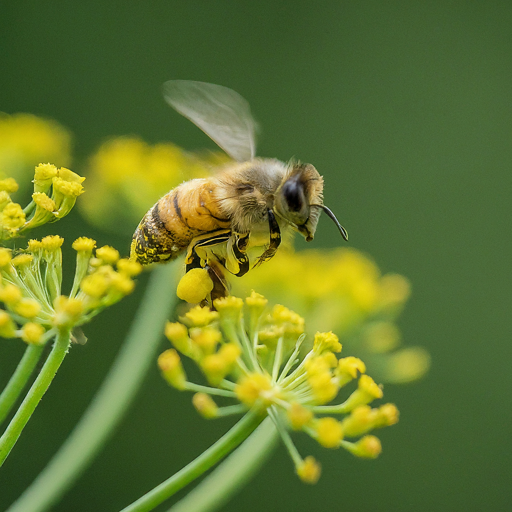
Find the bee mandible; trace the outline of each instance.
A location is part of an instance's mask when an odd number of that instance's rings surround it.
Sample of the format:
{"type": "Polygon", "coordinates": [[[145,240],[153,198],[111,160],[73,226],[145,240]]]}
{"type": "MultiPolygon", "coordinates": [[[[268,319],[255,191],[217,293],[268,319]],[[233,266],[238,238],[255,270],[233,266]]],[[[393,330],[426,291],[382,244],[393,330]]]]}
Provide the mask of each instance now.
{"type": "Polygon", "coordinates": [[[186,181],[166,194],[147,212],[134,233],[131,248],[131,257],[143,264],[173,260],[186,250],[186,272],[194,268],[207,268],[211,276],[221,284],[216,293],[221,296],[227,287],[222,273],[224,269],[237,276],[242,276],[252,268],[272,258],[280,245],[282,232],[292,230],[300,233],[308,241],[313,240],[320,214],[322,210],[334,221],[344,239],[348,241],[348,235],[331,210],[323,204],[323,179],[313,165],[294,162],[285,163],[276,159],[255,157],[255,139],[256,125],[246,100],[230,88],[208,83],[173,79],[164,84],[164,98],[176,111],[194,123],[235,161],[220,168],[218,173],[208,178],[186,181]]]}

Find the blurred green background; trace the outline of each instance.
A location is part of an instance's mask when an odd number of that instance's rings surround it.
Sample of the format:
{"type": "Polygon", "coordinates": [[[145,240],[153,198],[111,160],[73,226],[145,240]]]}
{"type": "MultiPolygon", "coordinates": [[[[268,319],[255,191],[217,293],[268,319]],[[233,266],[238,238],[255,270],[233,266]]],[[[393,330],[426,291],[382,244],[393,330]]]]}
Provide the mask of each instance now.
{"type": "MultiPolygon", "coordinates": [[[[425,346],[432,354],[432,368],[425,380],[408,386],[386,386],[386,399],[397,404],[401,412],[400,424],[380,432],[384,450],[378,461],[358,461],[344,451],[321,450],[304,436],[296,436],[302,453],[314,453],[323,465],[323,476],[314,488],[300,483],[283,448],[278,449],[269,465],[223,510],[504,511],[511,506],[512,390],[510,298],[512,118],[512,4],[508,2],[378,2],[199,2],[177,1],[129,2],[16,2],[0,2],[0,112],[29,112],[58,120],[75,134],[75,168],[109,136],[136,134],[151,142],[170,140],[188,149],[214,147],[198,129],[172,112],[161,99],[161,83],[172,78],[194,79],[227,85],[246,97],[263,128],[258,154],[286,160],[293,156],[314,164],[326,180],[326,200],[350,232],[350,245],[371,254],[384,272],[395,271],[410,277],[414,293],[399,323],[407,343],[425,346]]],[[[117,511],[187,463],[229,428],[231,420],[208,421],[198,418],[188,397],[168,388],[154,366],[125,422],[79,482],[53,511],[117,511]]],[[[136,293],[96,319],[86,330],[90,342],[73,349],[0,474],[0,510],[4,510],[36,476],[73,427],[96,390],[116,354],[143,291],[144,277],[136,293]]],[[[58,225],[59,232],[87,235],[128,251],[129,240],[96,231],[75,213],[58,225]]],[[[5,381],[24,350],[20,342],[3,341],[0,350],[0,381],[5,381]]],[[[331,223],[323,221],[316,234],[315,247],[332,247],[341,243],[331,223]]]]}

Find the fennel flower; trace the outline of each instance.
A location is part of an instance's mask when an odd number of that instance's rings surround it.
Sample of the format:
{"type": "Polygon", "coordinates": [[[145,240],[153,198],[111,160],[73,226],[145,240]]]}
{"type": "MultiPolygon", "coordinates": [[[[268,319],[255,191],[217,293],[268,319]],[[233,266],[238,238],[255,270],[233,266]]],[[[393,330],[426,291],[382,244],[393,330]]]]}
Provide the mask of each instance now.
{"type": "Polygon", "coordinates": [[[341,447],[360,458],[376,458],[382,449],[378,437],[368,434],[373,430],[398,422],[398,409],[391,403],[371,408],[370,403],[383,397],[382,387],[366,374],[365,363],[356,357],[337,358],[343,347],[333,332],[316,332],[311,349],[305,353],[301,348],[306,337],[304,318],[282,305],[276,305],[269,311],[266,299],[253,291],[245,300],[232,296],[214,300],[216,311],[198,306],[191,309],[176,323],[168,323],[164,332],[174,347],[160,354],[158,363],[164,378],[177,389],[196,392],[192,401],[199,413],[207,419],[253,411],[272,419],[294,463],[296,472],[304,482],[315,483],[320,475],[320,465],[313,456],[301,457],[292,440],[290,431],[302,431],[314,439],[323,447],[333,449],[341,447]],[[194,361],[203,374],[207,385],[189,382],[182,360],[183,356],[194,361]],[[338,400],[339,391],[352,381],[358,382],[356,389],[347,393],[343,401],[338,400]],[[230,405],[217,405],[214,396],[227,397],[235,402],[230,405]]]}

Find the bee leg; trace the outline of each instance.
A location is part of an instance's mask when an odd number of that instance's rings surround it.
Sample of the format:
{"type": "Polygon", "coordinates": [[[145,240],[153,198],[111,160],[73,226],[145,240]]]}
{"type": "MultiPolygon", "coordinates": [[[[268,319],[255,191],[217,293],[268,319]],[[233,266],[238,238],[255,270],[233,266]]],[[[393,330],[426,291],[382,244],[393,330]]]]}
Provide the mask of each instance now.
{"type": "Polygon", "coordinates": [[[189,246],[185,260],[186,266],[186,272],[194,268],[202,268],[201,259],[197,252],[197,248],[201,247],[205,247],[227,242],[232,233],[228,230],[221,230],[221,231],[209,233],[207,235],[203,235],[193,240],[189,246]]]}
{"type": "Polygon", "coordinates": [[[270,240],[268,248],[265,251],[259,258],[255,266],[258,266],[262,263],[271,259],[275,254],[281,242],[281,234],[279,226],[272,210],[268,209],[268,216],[270,236],[270,240]]]}
{"type": "Polygon", "coordinates": [[[238,278],[244,275],[249,271],[249,259],[246,253],[246,249],[248,244],[249,238],[249,233],[241,235],[237,233],[235,242],[232,247],[234,256],[238,263],[239,267],[239,272],[235,274],[238,278]]]}
{"type": "Polygon", "coordinates": [[[222,266],[213,260],[205,267],[208,271],[208,273],[213,282],[214,286],[210,294],[211,299],[211,303],[208,305],[213,309],[215,309],[213,303],[214,299],[225,297],[229,295],[229,285],[224,276],[222,266]]]}

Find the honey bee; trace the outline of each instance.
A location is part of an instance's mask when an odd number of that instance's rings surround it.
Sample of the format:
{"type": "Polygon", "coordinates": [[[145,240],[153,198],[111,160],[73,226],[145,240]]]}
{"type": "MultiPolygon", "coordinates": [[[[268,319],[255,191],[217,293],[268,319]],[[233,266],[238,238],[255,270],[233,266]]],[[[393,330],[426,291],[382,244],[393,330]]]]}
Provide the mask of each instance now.
{"type": "Polygon", "coordinates": [[[308,241],[313,240],[320,214],[322,210],[334,221],[344,239],[348,241],[348,235],[331,210],[323,204],[323,179],[313,165],[294,162],[285,163],[275,159],[255,157],[255,139],[256,125],[246,100],[229,88],[208,83],[180,80],[174,80],[164,83],[164,98],[176,111],[194,123],[235,161],[220,168],[218,173],[208,178],[190,180],[173,189],[163,197],[147,212],[134,233],[131,248],[131,257],[144,264],[175,259],[186,250],[186,271],[195,268],[206,267],[217,285],[216,295],[222,295],[227,288],[223,275],[224,269],[237,276],[242,276],[252,268],[272,258],[281,243],[281,233],[292,230],[300,233],[308,241]]]}

